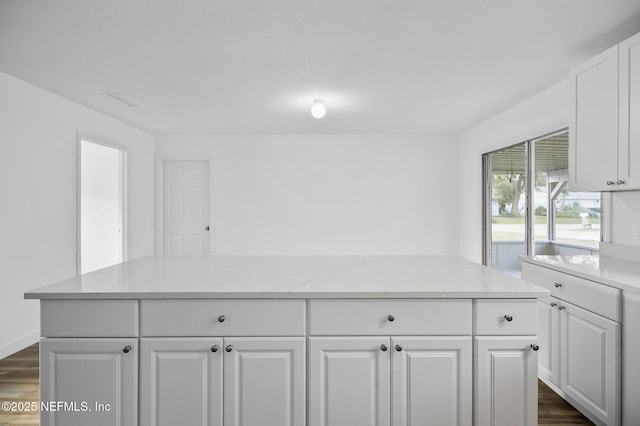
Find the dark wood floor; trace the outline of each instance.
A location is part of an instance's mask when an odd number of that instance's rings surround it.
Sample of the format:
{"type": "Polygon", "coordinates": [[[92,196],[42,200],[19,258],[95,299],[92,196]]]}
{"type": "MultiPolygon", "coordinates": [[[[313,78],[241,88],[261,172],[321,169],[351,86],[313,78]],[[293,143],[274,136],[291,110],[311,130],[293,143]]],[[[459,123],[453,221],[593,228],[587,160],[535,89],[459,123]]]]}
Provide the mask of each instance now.
{"type": "MultiPolygon", "coordinates": [[[[39,402],[39,381],[38,360],[39,352],[38,345],[36,344],[0,361],[0,404],[5,401],[12,402],[39,402]]],[[[539,397],[539,412],[538,425],[589,425],[593,424],[543,383],[538,381],[539,397]]],[[[24,413],[7,412],[0,409],[0,426],[19,426],[26,425],[39,426],[39,413],[24,413]]]]}

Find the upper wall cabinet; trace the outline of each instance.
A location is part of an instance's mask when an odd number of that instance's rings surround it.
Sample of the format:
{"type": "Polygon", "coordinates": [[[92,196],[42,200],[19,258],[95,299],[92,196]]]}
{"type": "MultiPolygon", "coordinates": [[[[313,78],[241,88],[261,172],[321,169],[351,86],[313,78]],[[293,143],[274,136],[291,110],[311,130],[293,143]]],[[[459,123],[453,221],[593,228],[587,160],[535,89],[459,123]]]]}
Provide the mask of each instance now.
{"type": "Polygon", "coordinates": [[[570,187],[572,191],[607,191],[640,189],[640,152],[640,60],[640,33],[633,37],[593,58],[570,72],[571,96],[571,110],[569,140],[569,157],[570,187]]]}

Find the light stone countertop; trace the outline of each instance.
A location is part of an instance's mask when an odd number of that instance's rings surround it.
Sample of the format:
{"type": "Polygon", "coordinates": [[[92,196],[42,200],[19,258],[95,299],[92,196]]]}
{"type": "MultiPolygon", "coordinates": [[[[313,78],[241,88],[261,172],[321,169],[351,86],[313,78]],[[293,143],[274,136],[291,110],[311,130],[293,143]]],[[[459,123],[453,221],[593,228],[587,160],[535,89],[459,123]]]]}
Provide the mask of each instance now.
{"type": "Polygon", "coordinates": [[[549,292],[545,289],[483,266],[477,263],[455,256],[209,256],[205,257],[144,257],[42,287],[25,293],[26,299],[135,299],[158,298],[413,298],[533,298],[549,296],[549,292]]]}
{"type": "Polygon", "coordinates": [[[542,266],[561,272],[567,273],[610,286],[624,290],[640,292],[640,262],[635,262],[599,255],[576,255],[568,256],[546,255],[538,255],[529,257],[522,256],[521,261],[542,266]]]}

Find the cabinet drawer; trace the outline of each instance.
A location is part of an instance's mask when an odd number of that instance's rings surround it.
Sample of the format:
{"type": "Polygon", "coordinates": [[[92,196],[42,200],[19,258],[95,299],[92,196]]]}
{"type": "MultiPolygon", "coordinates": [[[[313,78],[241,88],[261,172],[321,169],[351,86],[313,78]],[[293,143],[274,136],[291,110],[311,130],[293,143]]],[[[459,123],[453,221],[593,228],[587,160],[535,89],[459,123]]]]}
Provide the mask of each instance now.
{"type": "Polygon", "coordinates": [[[41,300],[41,337],[133,337],[138,336],[138,300],[41,300]]]}
{"type": "Polygon", "coordinates": [[[305,302],[301,300],[203,300],[141,300],[141,336],[303,336],[305,332],[305,302]]]}
{"type": "Polygon", "coordinates": [[[579,306],[583,308],[616,321],[621,321],[621,310],[620,305],[621,301],[620,290],[606,285],[547,268],[522,262],[522,279],[549,289],[552,296],[579,306]]]}
{"type": "Polygon", "coordinates": [[[477,300],[475,314],[475,334],[480,335],[536,335],[537,329],[537,301],[534,299],[518,300],[510,299],[491,299],[489,300],[477,300]]]}
{"type": "Polygon", "coordinates": [[[407,299],[387,300],[370,299],[356,300],[321,300],[310,300],[309,307],[310,335],[470,335],[472,306],[470,300],[462,299],[425,299],[411,300],[407,299]]]}

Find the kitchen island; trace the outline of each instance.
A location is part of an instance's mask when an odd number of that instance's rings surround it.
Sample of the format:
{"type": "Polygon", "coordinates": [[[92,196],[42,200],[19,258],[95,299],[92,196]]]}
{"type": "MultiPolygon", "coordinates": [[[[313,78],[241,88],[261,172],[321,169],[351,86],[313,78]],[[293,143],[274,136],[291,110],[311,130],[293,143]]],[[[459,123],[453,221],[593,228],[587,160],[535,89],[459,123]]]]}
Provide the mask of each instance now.
{"type": "Polygon", "coordinates": [[[25,298],[41,299],[41,401],[63,401],[61,409],[41,411],[41,425],[297,425],[537,425],[537,298],[548,296],[549,291],[461,258],[444,256],[215,256],[194,258],[144,257],[27,292],[25,298]]]}

